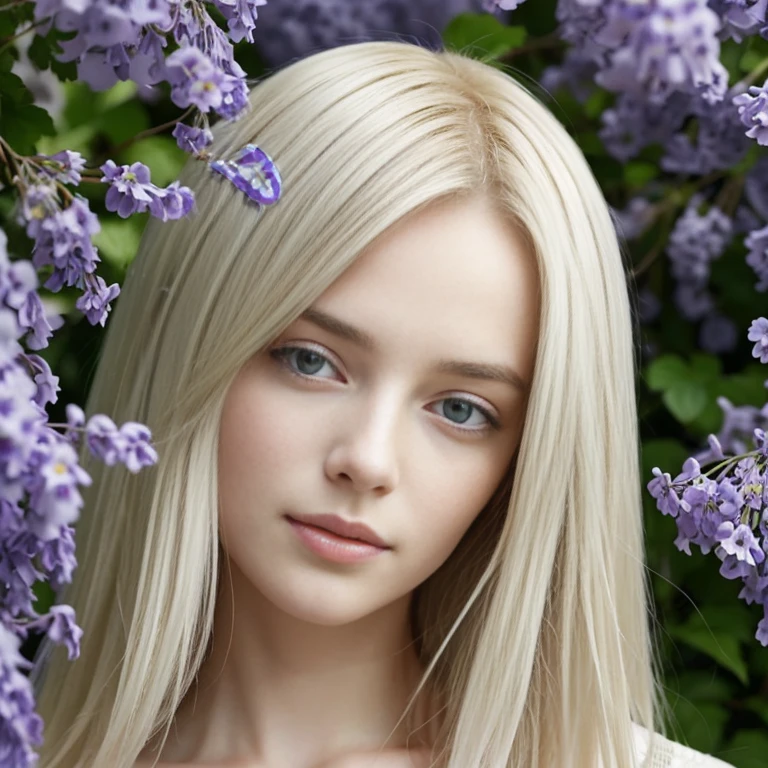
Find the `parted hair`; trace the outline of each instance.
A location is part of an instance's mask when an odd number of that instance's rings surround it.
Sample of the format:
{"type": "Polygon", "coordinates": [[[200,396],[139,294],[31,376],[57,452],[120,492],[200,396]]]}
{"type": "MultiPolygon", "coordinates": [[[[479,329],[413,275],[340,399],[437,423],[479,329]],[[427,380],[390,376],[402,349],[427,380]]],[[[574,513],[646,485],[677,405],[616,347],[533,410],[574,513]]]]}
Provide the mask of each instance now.
{"type": "Polygon", "coordinates": [[[204,163],[190,158],[179,179],[196,191],[198,209],[192,217],[164,223],[150,219],[110,319],[85,411],[145,423],[152,431],[160,461],[134,476],[123,467],[106,467],[83,451],[80,461],[93,477],[76,530],[78,568],[58,599],[73,606],[83,633],[80,658],[70,663],[64,649],[42,641],[32,676],[45,725],[40,768],[130,767],[151,737],[166,737],[181,699],[192,684],[209,647],[223,556],[219,546],[217,457],[220,416],[228,387],[243,364],[270,343],[342,274],[371,243],[399,219],[442,198],[484,195],[524,234],[537,263],[541,303],[534,372],[520,445],[503,483],[446,562],[414,592],[410,621],[425,674],[422,681],[442,702],[432,762],[447,768],[623,768],[636,765],[632,722],[654,731],[660,704],[644,557],[635,383],[637,368],[633,295],[609,208],[580,149],[547,107],[509,72],[457,52],[435,51],[395,41],[351,44],[310,56],[270,75],[251,88],[249,113],[236,122],[216,125],[213,153],[225,158],[250,141],[271,154],[285,187],[279,204],[260,210],[204,163]]]}

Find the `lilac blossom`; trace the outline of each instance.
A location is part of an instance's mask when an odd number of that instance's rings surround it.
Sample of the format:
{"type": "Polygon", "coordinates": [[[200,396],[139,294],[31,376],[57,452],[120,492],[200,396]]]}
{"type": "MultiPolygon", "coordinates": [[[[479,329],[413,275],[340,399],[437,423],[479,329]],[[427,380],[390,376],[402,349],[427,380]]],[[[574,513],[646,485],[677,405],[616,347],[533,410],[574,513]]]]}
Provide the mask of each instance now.
{"type": "Polygon", "coordinates": [[[759,145],[764,146],[768,145],[768,91],[766,87],[768,81],[761,86],[750,86],[747,92],[736,95],[733,99],[733,104],[738,107],[738,114],[742,124],[747,127],[746,136],[755,139],[759,145]]]}
{"type": "Polygon", "coordinates": [[[230,37],[233,42],[238,42],[245,39],[249,42],[254,42],[253,33],[258,15],[257,8],[266,5],[267,0],[230,0],[214,0],[215,5],[226,19],[230,37]]]}
{"type": "Polygon", "coordinates": [[[65,150],[50,156],[40,156],[40,164],[44,172],[52,178],[65,184],[78,185],[81,180],[81,173],[85,166],[85,160],[80,153],[67,150],[65,150]]]}
{"type": "Polygon", "coordinates": [[[197,154],[201,153],[204,149],[212,143],[213,139],[212,132],[206,127],[201,128],[186,125],[178,122],[171,133],[177,141],[178,146],[185,151],[197,154]]]}
{"type": "Polygon", "coordinates": [[[728,82],[728,72],[719,60],[720,47],[717,33],[720,28],[720,19],[707,5],[706,0],[690,0],[684,3],[674,0],[649,0],[641,4],[630,0],[614,0],[603,5],[603,23],[593,29],[592,40],[604,48],[607,64],[596,76],[597,83],[610,90],[625,93],[635,93],[651,103],[663,103],[672,92],[681,91],[698,95],[712,103],[722,99],[728,82]]]}
{"type": "Polygon", "coordinates": [[[749,251],[745,261],[754,271],[758,278],[758,282],[755,287],[758,292],[765,292],[768,288],[768,226],[751,232],[743,242],[749,251]]]}
{"type": "Polygon", "coordinates": [[[373,40],[406,39],[434,50],[442,45],[440,30],[444,29],[451,19],[461,13],[487,11],[487,0],[419,0],[417,13],[411,0],[293,0],[289,2],[272,2],[260,16],[253,37],[265,59],[272,67],[280,66],[310,53],[329,49],[342,44],[373,40]]]}
{"type": "Polygon", "coordinates": [[[194,197],[192,191],[187,187],[181,187],[178,182],[174,182],[166,188],[160,188],[150,182],[150,168],[138,161],[129,166],[125,165],[117,166],[111,159],[100,167],[103,172],[102,182],[110,185],[104,202],[107,210],[116,212],[122,218],[148,210],[152,215],[165,221],[169,219],[177,219],[188,214],[193,209],[194,197]]]}
{"type": "Polygon", "coordinates": [[[602,112],[599,136],[610,155],[624,162],[635,156],[645,147],[657,143],[663,144],[679,131],[690,111],[691,97],[685,94],[675,93],[670,96],[664,104],[652,104],[634,94],[619,94],[613,106],[602,112]]]}
{"type": "Polygon", "coordinates": [[[768,5],[768,0],[709,0],[709,5],[718,15],[721,19],[722,25],[719,35],[720,39],[733,39],[737,42],[741,42],[744,38],[758,33],[766,25],[766,9],[768,5]]]}
{"type": "Polygon", "coordinates": [[[760,360],[761,363],[768,363],[768,320],[762,316],[752,322],[748,332],[748,339],[753,342],[756,342],[752,351],[752,355],[760,360]]]}
{"type": "Polygon", "coordinates": [[[683,214],[678,218],[670,235],[667,250],[671,263],[673,276],[679,280],[702,283],[708,280],[710,272],[710,263],[721,256],[730,241],[732,230],[731,219],[714,205],[706,213],[698,214],[698,209],[703,203],[703,196],[695,195],[689,202],[683,214]]]}
{"type": "Polygon", "coordinates": [[[739,121],[736,107],[732,103],[734,94],[738,94],[738,89],[734,87],[720,103],[710,104],[702,99],[692,99],[690,103],[690,115],[697,118],[697,128],[695,142],[685,130],[676,133],[663,142],[666,150],[661,162],[662,169],[669,172],[702,175],[718,170],[728,170],[741,161],[748,151],[750,144],[739,121]]]}
{"type": "Polygon", "coordinates": [[[738,342],[739,332],[738,326],[732,319],[715,311],[704,318],[699,330],[699,345],[703,350],[717,355],[735,350],[738,342]]]}

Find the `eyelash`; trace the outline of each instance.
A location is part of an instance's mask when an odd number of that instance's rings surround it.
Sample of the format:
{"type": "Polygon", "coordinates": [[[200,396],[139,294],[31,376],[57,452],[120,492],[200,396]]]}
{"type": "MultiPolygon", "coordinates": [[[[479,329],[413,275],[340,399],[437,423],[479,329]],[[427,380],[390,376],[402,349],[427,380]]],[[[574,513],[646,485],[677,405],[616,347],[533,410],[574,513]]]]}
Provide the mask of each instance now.
{"type": "MultiPolygon", "coordinates": [[[[336,369],[336,367],[328,357],[313,346],[306,346],[286,345],[269,351],[270,356],[274,359],[291,374],[304,380],[318,380],[315,376],[297,371],[290,364],[288,359],[291,352],[306,350],[316,354],[336,369]]],[[[442,399],[458,400],[467,403],[481,413],[486,419],[488,424],[482,427],[470,428],[463,427],[446,419],[453,428],[460,432],[474,434],[484,433],[491,430],[499,430],[501,425],[498,419],[485,408],[466,398],[454,397],[442,399]]]]}

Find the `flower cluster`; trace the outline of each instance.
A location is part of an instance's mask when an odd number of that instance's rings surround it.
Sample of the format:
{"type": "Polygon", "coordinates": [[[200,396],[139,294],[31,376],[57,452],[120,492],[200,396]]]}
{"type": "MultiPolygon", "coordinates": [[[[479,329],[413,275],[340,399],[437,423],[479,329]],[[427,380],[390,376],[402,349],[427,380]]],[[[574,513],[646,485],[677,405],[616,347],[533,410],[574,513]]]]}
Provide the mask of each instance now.
{"type": "MultiPolygon", "coordinates": [[[[100,259],[91,237],[101,230],[98,218],[90,209],[87,199],[80,195],[71,193],[64,185],[78,186],[81,182],[86,163],[78,152],[65,151],[52,156],[19,157],[6,145],[5,152],[15,157],[16,173],[12,179],[21,196],[17,219],[34,243],[31,264],[27,261],[29,271],[50,269],[50,274],[43,287],[55,293],[65,286],[74,286],[84,291],[75,304],[91,323],[104,326],[113,301],[119,294],[119,285],[108,285],[95,272],[100,259]]],[[[151,183],[149,169],[141,163],[119,167],[109,159],[101,168],[101,182],[109,185],[106,197],[106,208],[123,217],[145,210],[164,221],[188,215],[194,210],[194,196],[190,189],[175,182],[163,189],[151,183]]],[[[40,349],[46,345],[52,329],[47,324],[38,299],[30,299],[22,320],[31,331],[27,345],[32,349],[40,349]]]]}
{"type": "MultiPolygon", "coordinates": [[[[198,111],[194,119],[198,125],[208,129],[207,113],[211,110],[228,119],[237,119],[248,106],[245,72],[234,59],[233,42],[252,41],[259,9],[267,0],[214,0],[212,4],[228,22],[226,33],[214,22],[203,0],[124,0],[119,3],[101,0],[85,3],[72,0],[35,0],[35,20],[44,24],[43,32],[52,25],[63,31],[76,33],[73,37],[62,42],[61,61],[76,61],[78,78],[97,90],[108,89],[119,80],[132,80],[145,90],[165,80],[172,85],[171,99],[179,107],[195,107],[198,111]],[[169,36],[179,47],[166,57],[169,36]]],[[[185,141],[182,148],[190,149],[185,141]]]]}
{"type": "MultiPolygon", "coordinates": [[[[675,518],[678,531],[675,546],[689,555],[692,543],[705,555],[711,551],[721,560],[720,574],[728,579],[741,579],[743,584],[739,596],[749,604],[756,603],[763,607],[763,617],[758,624],[756,637],[763,646],[768,646],[768,494],[768,437],[765,429],[768,425],[768,402],[761,410],[750,407],[734,408],[726,398],[719,398],[718,402],[726,416],[720,435],[708,435],[709,450],[686,460],[680,473],[674,478],[656,466],[652,470],[654,477],[647,486],[660,511],[675,518]],[[742,439],[749,431],[755,449],[750,451],[742,439]],[[704,474],[701,465],[716,462],[715,466],[704,474]]],[[[755,343],[751,354],[762,363],[768,363],[768,319],[760,317],[749,326],[748,339],[755,343]]]]}
{"type": "MultiPolygon", "coordinates": [[[[32,586],[36,580],[46,579],[56,590],[69,581],[76,565],[73,523],[77,520],[83,503],[78,487],[90,485],[91,477],[79,466],[77,449],[83,433],[92,454],[113,465],[118,460],[134,473],[158,460],[148,428],[129,422],[118,429],[107,417],[96,415],[87,421],[79,406],[68,404],[66,431],[60,435],[48,421],[45,405],[57,402],[58,380],[42,356],[25,352],[20,341],[37,350],[46,346],[52,330],[61,326],[61,317],[46,318],[37,291],[38,285],[36,269],[28,260],[10,261],[5,233],[0,229],[0,402],[2,406],[2,451],[0,457],[0,579],[6,586],[0,606],[0,671],[3,681],[3,755],[10,756],[8,765],[30,765],[33,759],[32,746],[40,744],[42,723],[36,713],[29,679],[17,670],[29,667],[18,652],[19,643],[32,631],[47,633],[52,641],[67,646],[69,659],[78,657],[81,633],[70,606],[54,606],[44,616],[35,612],[32,586]]],[[[40,227],[45,219],[33,221],[40,227]]]]}

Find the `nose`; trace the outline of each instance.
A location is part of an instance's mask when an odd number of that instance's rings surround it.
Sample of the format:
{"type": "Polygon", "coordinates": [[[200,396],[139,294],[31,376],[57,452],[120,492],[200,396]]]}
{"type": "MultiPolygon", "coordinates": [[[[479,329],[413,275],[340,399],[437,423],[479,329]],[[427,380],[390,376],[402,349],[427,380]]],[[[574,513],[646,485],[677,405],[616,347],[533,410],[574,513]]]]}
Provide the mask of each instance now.
{"type": "Polygon", "coordinates": [[[398,410],[401,406],[396,401],[396,395],[362,397],[340,421],[325,462],[325,474],[332,482],[351,485],[357,492],[390,493],[397,484],[399,475],[397,453],[397,445],[402,436],[398,410]]]}

